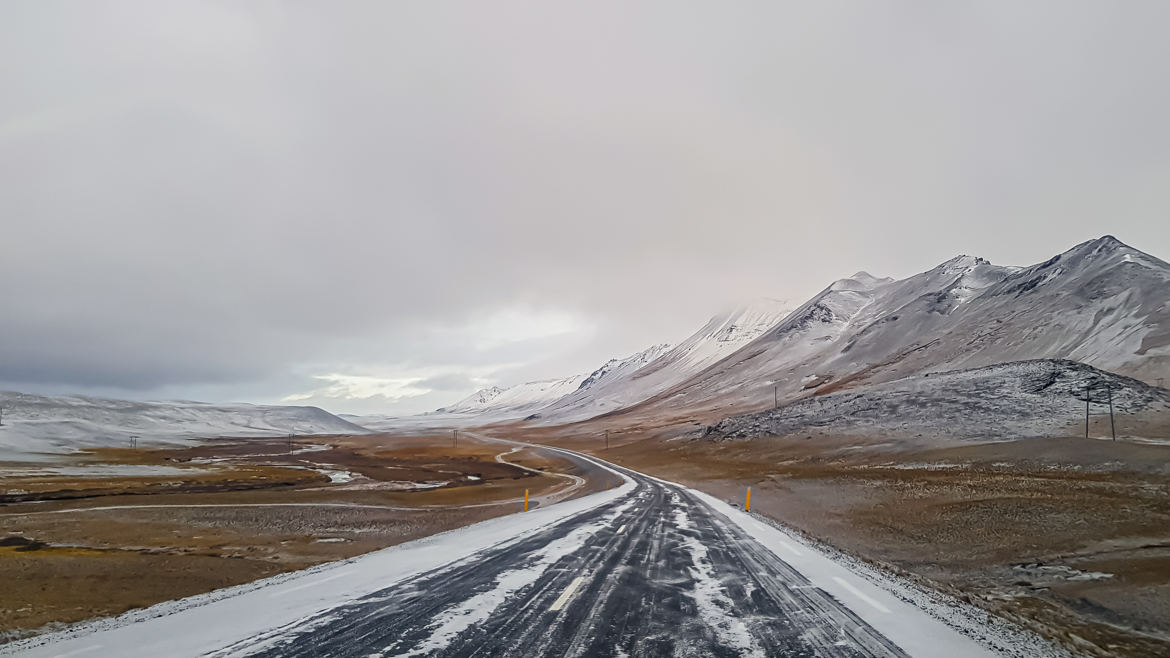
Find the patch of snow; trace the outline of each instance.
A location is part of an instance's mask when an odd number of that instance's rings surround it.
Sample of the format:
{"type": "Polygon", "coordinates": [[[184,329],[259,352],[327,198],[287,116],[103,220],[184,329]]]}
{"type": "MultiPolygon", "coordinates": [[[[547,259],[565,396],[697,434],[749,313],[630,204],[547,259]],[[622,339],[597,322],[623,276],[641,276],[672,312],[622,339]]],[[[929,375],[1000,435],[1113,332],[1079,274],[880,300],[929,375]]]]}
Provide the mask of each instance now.
{"type": "MultiPolygon", "coordinates": [[[[740,655],[763,658],[764,653],[743,620],[730,614],[733,604],[728,593],[716,576],[714,568],[708,556],[708,548],[693,535],[684,533],[683,545],[691,555],[692,565],[690,572],[695,581],[691,595],[703,620],[713,631],[720,644],[733,649],[740,655]]],[[[682,508],[677,508],[676,513],[676,525],[683,530],[693,529],[693,525],[682,508]]]]}
{"type": "Polygon", "coordinates": [[[361,476],[350,471],[326,469],[317,468],[312,469],[329,477],[332,483],[348,483],[361,476]]]}

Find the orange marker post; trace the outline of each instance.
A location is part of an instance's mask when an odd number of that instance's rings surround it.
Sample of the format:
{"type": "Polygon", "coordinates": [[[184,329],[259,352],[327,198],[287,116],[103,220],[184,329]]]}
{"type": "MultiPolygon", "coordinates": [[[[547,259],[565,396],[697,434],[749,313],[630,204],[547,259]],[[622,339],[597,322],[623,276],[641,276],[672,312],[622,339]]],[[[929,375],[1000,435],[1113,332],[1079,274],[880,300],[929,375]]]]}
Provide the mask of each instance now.
{"type": "Polygon", "coordinates": [[[528,511],[529,507],[529,490],[527,489],[525,490],[524,501],[524,512],[528,511]]]}
{"type": "Polygon", "coordinates": [[[745,510],[750,512],[751,500],[751,490],[749,486],[747,489],[745,504],[745,510]]]}

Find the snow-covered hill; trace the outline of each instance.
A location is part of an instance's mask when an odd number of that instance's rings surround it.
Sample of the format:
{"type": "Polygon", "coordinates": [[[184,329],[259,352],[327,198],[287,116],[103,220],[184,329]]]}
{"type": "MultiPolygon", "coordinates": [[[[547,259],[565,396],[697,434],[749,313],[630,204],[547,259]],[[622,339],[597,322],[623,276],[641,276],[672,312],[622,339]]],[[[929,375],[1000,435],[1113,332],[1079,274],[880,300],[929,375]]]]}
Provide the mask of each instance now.
{"type": "Polygon", "coordinates": [[[329,434],[362,434],[365,429],[316,407],[298,406],[267,406],[244,404],[217,405],[194,402],[143,402],[76,396],[44,396],[0,391],[3,415],[0,427],[0,461],[34,459],[41,455],[68,453],[94,447],[127,445],[131,436],[138,437],[139,444],[182,443],[193,439],[226,436],[261,436],[329,434]]]}
{"type": "Polygon", "coordinates": [[[577,389],[535,412],[537,417],[545,421],[564,422],[572,420],[591,417],[629,404],[623,396],[625,392],[624,385],[642,369],[655,361],[672,348],[669,344],[659,344],[623,359],[612,359],[585,378],[577,389]]]}
{"type": "MultiPolygon", "coordinates": [[[[726,419],[709,430],[709,436],[733,438],[820,432],[864,436],[901,437],[922,436],[1000,440],[1005,439],[1069,435],[1079,435],[1084,426],[1086,389],[1090,390],[1091,413],[1099,419],[1106,413],[1111,388],[1113,407],[1123,426],[1131,422],[1135,414],[1170,414],[1170,392],[1127,377],[1116,375],[1073,361],[1037,360],[996,365],[974,369],[921,375],[800,400],[773,410],[726,419]]],[[[1098,421],[1092,435],[1109,434],[1108,425],[1098,421]]]]}
{"type": "Polygon", "coordinates": [[[716,315],[699,330],[675,347],[656,346],[622,361],[603,379],[555,402],[539,412],[541,423],[560,423],[586,419],[640,402],[699,373],[765,333],[789,312],[790,306],[782,300],[762,299],[748,305],[716,315]]]}
{"type": "Polygon", "coordinates": [[[499,418],[510,416],[515,417],[522,417],[576,390],[586,378],[584,374],[564,378],[528,382],[505,388],[493,387],[482,389],[468,397],[450,406],[439,409],[434,413],[441,414],[471,414],[499,418]]]}

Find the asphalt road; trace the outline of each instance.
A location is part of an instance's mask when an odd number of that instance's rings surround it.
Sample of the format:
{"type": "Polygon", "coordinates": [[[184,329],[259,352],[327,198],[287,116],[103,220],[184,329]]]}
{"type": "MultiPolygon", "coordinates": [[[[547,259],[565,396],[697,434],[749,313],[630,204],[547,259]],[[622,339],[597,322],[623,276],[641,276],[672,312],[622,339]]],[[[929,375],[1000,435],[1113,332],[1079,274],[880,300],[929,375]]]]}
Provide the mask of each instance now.
{"type": "Polygon", "coordinates": [[[903,651],[691,492],[626,470],[637,486],[633,493],[458,562],[416,576],[339,607],[223,649],[215,655],[376,657],[380,656],[903,656],[903,651]]]}

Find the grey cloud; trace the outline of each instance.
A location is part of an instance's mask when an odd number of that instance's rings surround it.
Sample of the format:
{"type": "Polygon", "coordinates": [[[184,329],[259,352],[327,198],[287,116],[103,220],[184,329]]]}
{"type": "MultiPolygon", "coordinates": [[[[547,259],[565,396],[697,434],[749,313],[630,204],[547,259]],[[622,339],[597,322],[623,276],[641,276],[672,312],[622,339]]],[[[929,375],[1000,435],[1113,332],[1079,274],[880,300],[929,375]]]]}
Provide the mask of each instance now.
{"type": "Polygon", "coordinates": [[[516,363],[502,378],[548,377],[589,370],[608,358],[681,337],[728,301],[763,295],[801,300],[834,278],[860,270],[903,276],[965,251],[1008,263],[1033,263],[1081,240],[1109,233],[1164,258],[1170,251],[1167,174],[1170,48],[1160,31],[1170,13],[1165,3],[840,6],[764,3],[723,6],[602,2],[576,8],[529,2],[440,6],[362,3],[344,5],[111,2],[92,5],[40,2],[0,11],[0,379],[20,388],[111,389],[144,396],[189,392],[273,399],[311,389],[312,374],[516,363]],[[596,332],[476,349],[475,328],[494,312],[514,307],[567,310],[593,323],[596,332]]]}
{"type": "Polygon", "coordinates": [[[450,373],[427,378],[419,381],[418,385],[423,388],[444,392],[459,391],[465,391],[476,387],[480,383],[463,373],[450,373]]]}

